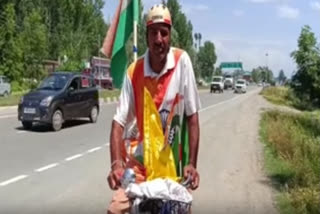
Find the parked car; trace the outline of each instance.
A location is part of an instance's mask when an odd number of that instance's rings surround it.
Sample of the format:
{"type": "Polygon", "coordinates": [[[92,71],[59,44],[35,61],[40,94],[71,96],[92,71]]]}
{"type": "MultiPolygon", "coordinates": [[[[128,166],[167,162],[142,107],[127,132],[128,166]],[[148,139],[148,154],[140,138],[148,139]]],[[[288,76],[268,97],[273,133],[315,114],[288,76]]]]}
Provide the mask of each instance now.
{"type": "Polygon", "coordinates": [[[247,80],[242,79],[238,79],[236,82],[235,87],[235,91],[233,92],[238,93],[246,93],[247,88],[246,81],[247,80]]]}
{"type": "Polygon", "coordinates": [[[223,93],[224,88],[224,84],[223,77],[221,76],[213,76],[213,77],[210,88],[210,93],[213,93],[211,92],[216,93],[214,92],[219,91],[219,93],[223,93]]]}
{"type": "Polygon", "coordinates": [[[5,76],[0,76],[0,96],[5,96],[5,97],[9,95],[11,92],[11,85],[8,80],[5,76]]]}
{"type": "Polygon", "coordinates": [[[18,118],[22,123],[23,127],[26,129],[31,129],[34,122],[46,123],[51,125],[54,131],[57,131],[61,129],[64,122],[71,119],[82,117],[88,117],[93,124],[97,121],[99,112],[99,95],[98,90],[95,86],[94,80],[91,77],[77,73],[65,72],[54,72],[45,79],[43,81],[38,88],[26,94],[22,97],[18,106],[18,118]]]}

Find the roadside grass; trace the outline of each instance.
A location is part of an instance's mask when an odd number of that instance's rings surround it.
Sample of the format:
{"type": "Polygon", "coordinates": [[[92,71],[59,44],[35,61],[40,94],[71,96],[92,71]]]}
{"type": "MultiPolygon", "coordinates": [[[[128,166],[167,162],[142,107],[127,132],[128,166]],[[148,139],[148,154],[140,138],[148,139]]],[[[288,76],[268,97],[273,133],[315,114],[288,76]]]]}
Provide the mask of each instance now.
{"type": "Polygon", "coordinates": [[[209,90],[210,89],[210,85],[206,86],[198,86],[200,85],[197,86],[198,90],[204,90],[208,89],[209,90]]]}
{"type": "Polygon", "coordinates": [[[277,197],[277,204],[281,214],[309,214],[320,213],[320,123],[320,117],[315,117],[315,114],[320,115],[318,112],[297,114],[272,110],[263,113],[260,123],[260,135],[265,147],[264,153],[265,159],[265,167],[268,175],[272,180],[274,187],[278,189],[280,193],[277,197]]]}
{"type": "MultiPolygon", "coordinates": [[[[28,92],[15,92],[6,97],[0,97],[0,106],[13,106],[18,105],[18,104],[20,100],[21,96],[24,96],[22,95],[28,92]]],[[[118,97],[120,94],[120,90],[116,89],[112,90],[99,90],[99,97],[105,99],[109,97],[118,97]]]]}
{"type": "Polygon", "coordinates": [[[13,106],[18,104],[22,95],[27,92],[14,92],[7,97],[0,97],[0,106],[13,106]]]}
{"type": "Polygon", "coordinates": [[[268,88],[264,88],[261,92],[261,96],[262,95],[269,101],[274,104],[281,105],[289,106],[293,106],[293,104],[291,100],[290,99],[290,93],[289,88],[285,87],[266,87],[268,88]]]}
{"type": "Polygon", "coordinates": [[[99,90],[99,97],[105,99],[109,97],[111,98],[114,97],[119,97],[120,95],[120,91],[119,89],[107,90],[102,89],[104,90],[99,90]]]}
{"type": "Polygon", "coordinates": [[[278,105],[284,105],[286,106],[295,108],[302,111],[313,111],[317,110],[317,106],[315,105],[309,100],[305,97],[300,98],[295,95],[293,91],[293,90],[288,87],[279,87],[271,86],[273,87],[268,87],[263,89],[260,93],[266,99],[272,103],[278,105]]]}

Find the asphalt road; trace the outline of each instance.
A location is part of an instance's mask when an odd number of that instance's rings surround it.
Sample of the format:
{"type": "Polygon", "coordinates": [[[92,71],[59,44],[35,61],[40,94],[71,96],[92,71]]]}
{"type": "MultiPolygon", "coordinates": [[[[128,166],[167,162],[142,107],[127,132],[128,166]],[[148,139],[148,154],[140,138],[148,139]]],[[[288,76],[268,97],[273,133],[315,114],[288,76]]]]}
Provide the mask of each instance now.
{"type": "MultiPolygon", "coordinates": [[[[106,178],[109,168],[109,135],[112,118],[115,111],[116,103],[102,105],[100,115],[97,124],[92,124],[85,120],[69,122],[62,131],[54,132],[44,126],[37,126],[31,131],[24,131],[16,116],[16,109],[12,108],[0,110],[0,214],[21,213],[32,213],[36,214],[49,213],[104,213],[112,194],[107,185],[106,178]]],[[[208,124],[215,124],[215,116],[224,114],[228,106],[233,106],[233,111],[237,112],[237,105],[244,103],[258,93],[260,89],[249,87],[247,94],[238,95],[228,91],[222,94],[211,94],[207,91],[200,91],[202,109],[200,113],[201,129],[208,124]]],[[[195,196],[194,209],[196,213],[206,206],[211,210],[209,198],[202,198],[201,194],[206,192],[205,188],[200,188],[195,196]]],[[[215,172],[205,170],[205,175],[201,177],[205,184],[214,176],[215,172]]],[[[210,165],[206,160],[206,155],[214,154],[215,150],[201,156],[198,164],[204,163],[210,165]]],[[[214,132],[200,133],[203,139],[214,138],[214,132]]],[[[209,141],[201,142],[201,148],[205,149],[209,141]]],[[[203,164],[202,169],[207,168],[203,164]]]]}

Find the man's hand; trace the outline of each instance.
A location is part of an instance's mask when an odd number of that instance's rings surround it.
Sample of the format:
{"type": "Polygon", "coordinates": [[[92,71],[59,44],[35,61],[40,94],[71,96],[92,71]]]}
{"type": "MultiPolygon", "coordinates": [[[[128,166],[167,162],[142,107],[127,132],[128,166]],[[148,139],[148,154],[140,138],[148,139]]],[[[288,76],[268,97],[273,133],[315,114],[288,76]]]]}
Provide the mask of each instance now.
{"type": "Polygon", "coordinates": [[[184,179],[187,179],[189,175],[190,177],[191,175],[191,186],[190,186],[192,190],[193,190],[197,189],[199,185],[200,177],[195,167],[191,164],[184,166],[184,179]]]}
{"type": "Polygon", "coordinates": [[[117,190],[120,186],[121,188],[121,183],[120,181],[122,176],[124,172],[124,170],[123,166],[114,166],[110,172],[107,179],[108,179],[109,187],[113,190],[117,190]]]}

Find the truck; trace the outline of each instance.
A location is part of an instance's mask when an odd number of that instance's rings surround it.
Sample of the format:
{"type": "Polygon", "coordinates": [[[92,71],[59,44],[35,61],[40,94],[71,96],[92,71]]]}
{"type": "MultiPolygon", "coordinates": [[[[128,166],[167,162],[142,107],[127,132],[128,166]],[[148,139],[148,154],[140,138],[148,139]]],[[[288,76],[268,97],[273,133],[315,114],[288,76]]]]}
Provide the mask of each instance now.
{"type": "Polygon", "coordinates": [[[214,92],[219,91],[219,93],[223,93],[224,87],[224,83],[223,76],[213,76],[212,81],[210,87],[210,93],[216,93],[214,92]]]}
{"type": "Polygon", "coordinates": [[[225,74],[224,83],[224,89],[230,89],[228,88],[234,89],[234,77],[233,79],[232,75],[228,74],[226,76],[225,74]]]}

